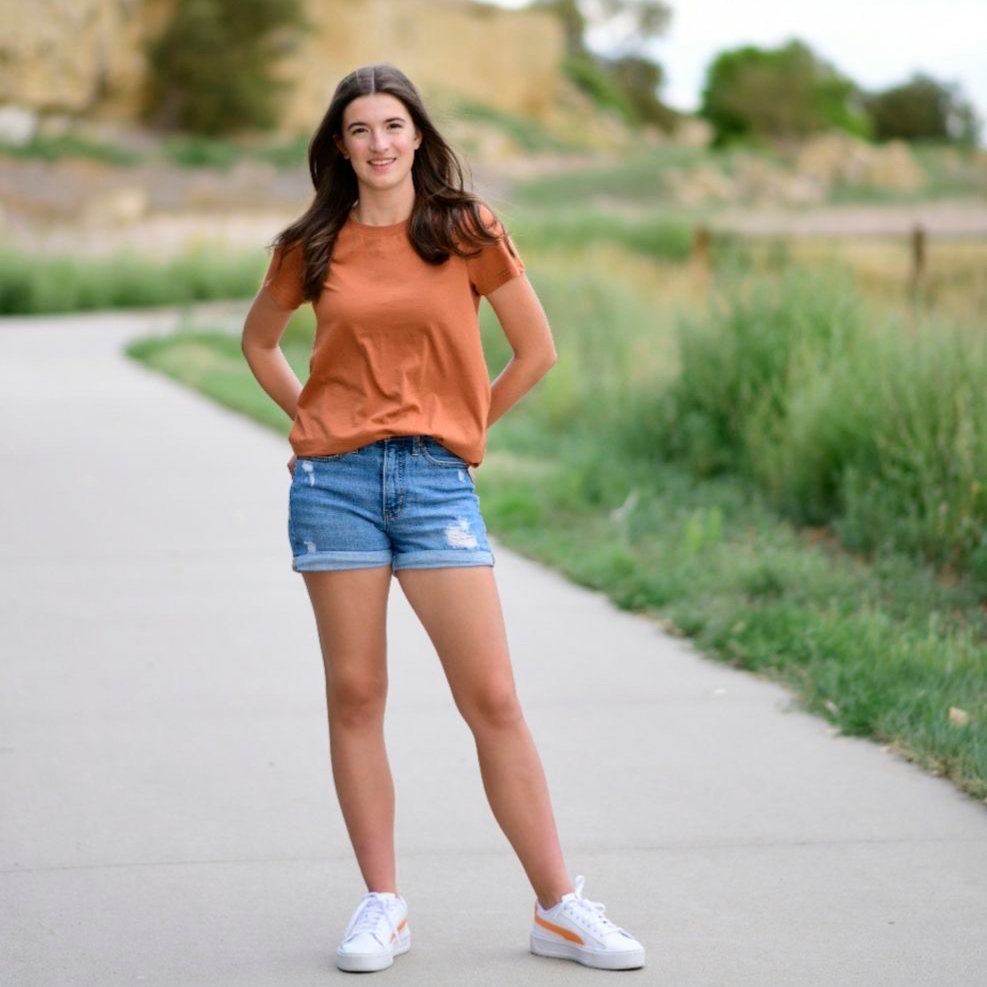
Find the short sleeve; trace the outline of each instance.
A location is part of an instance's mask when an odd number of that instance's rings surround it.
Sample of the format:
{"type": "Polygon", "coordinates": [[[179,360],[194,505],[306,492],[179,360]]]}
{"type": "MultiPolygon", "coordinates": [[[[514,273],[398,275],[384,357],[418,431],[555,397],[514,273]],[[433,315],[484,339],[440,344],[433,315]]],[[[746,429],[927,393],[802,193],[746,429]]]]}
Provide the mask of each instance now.
{"type": "Polygon", "coordinates": [[[302,254],[301,244],[296,244],[286,254],[282,245],[276,246],[261,284],[286,308],[297,309],[304,301],[302,254]]]}
{"type": "Polygon", "coordinates": [[[499,221],[494,222],[494,216],[489,208],[481,203],[480,212],[484,226],[497,232],[499,236],[497,242],[482,247],[482,252],[471,258],[466,259],[471,284],[478,295],[486,295],[512,278],[521,275],[525,270],[525,266],[509,235],[499,221]]]}

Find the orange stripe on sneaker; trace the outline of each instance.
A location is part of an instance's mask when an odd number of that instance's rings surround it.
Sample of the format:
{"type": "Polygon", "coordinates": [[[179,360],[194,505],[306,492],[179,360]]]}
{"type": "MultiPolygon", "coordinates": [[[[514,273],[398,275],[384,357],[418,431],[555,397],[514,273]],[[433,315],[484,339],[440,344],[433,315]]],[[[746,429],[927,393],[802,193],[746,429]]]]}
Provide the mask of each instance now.
{"type": "Polygon", "coordinates": [[[392,937],[391,941],[393,941],[401,931],[407,924],[407,919],[403,919],[397,928],[397,933],[392,933],[392,937]]]}
{"type": "Polygon", "coordinates": [[[548,930],[557,934],[570,941],[583,945],[585,941],[577,934],[569,930],[551,923],[547,921],[537,914],[537,909],[535,915],[535,922],[548,930]]]}

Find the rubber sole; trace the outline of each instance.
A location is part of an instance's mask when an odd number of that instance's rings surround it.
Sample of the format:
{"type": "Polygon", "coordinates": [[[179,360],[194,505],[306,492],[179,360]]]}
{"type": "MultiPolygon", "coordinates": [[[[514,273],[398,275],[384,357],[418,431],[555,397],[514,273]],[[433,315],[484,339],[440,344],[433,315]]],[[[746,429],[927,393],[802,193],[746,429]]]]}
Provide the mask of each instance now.
{"type": "Polygon", "coordinates": [[[644,949],[613,952],[594,950],[565,941],[544,939],[532,933],[529,942],[530,951],[536,955],[554,958],[569,959],[594,968],[615,970],[643,968],[645,962],[644,949]]]}
{"type": "Polygon", "coordinates": [[[342,952],[337,948],[336,963],[338,968],[347,972],[371,972],[389,968],[393,963],[393,958],[408,951],[411,944],[410,927],[398,939],[392,951],[387,953],[360,953],[342,952]]]}

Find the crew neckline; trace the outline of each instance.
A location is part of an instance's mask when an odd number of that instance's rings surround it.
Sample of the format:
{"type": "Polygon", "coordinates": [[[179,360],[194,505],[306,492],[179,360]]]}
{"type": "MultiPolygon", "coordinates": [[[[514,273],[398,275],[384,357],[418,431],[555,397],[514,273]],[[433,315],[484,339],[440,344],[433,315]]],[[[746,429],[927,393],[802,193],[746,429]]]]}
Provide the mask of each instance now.
{"type": "Polygon", "coordinates": [[[410,221],[410,217],[396,223],[385,225],[372,225],[363,223],[356,220],[351,211],[346,222],[350,225],[358,232],[364,235],[373,236],[384,236],[391,235],[402,232],[408,227],[410,221]]]}

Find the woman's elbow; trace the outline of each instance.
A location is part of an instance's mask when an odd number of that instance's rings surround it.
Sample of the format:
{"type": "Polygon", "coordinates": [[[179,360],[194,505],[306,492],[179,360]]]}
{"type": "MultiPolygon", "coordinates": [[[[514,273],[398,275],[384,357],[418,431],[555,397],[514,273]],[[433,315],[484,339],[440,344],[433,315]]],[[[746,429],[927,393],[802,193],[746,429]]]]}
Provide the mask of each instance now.
{"type": "Polygon", "coordinates": [[[557,357],[554,347],[544,347],[540,345],[514,349],[513,359],[528,369],[530,373],[540,376],[544,375],[555,364],[557,357]]]}

